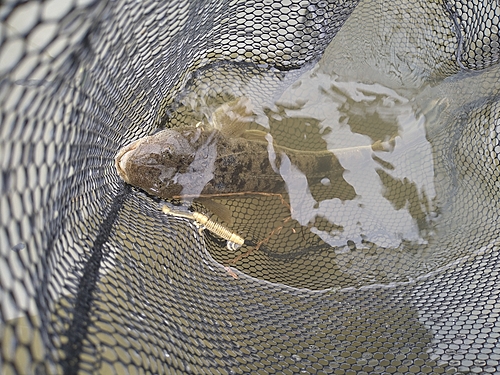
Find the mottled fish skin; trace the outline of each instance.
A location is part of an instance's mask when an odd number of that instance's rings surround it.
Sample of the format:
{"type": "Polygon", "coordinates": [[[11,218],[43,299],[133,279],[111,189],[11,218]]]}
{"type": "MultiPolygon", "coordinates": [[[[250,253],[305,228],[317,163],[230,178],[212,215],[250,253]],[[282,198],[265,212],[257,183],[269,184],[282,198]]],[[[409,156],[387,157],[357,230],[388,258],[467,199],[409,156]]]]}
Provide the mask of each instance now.
{"type": "Polygon", "coordinates": [[[310,184],[319,184],[327,178],[330,184],[321,187],[333,191],[323,199],[336,197],[340,199],[353,199],[356,195],[353,188],[343,178],[344,170],[333,153],[326,151],[307,152],[269,145],[267,142],[228,137],[215,129],[206,130],[190,126],[189,128],[167,129],[139,140],[123,148],[118,154],[115,160],[117,170],[121,177],[128,183],[160,198],[187,197],[194,198],[205,195],[221,195],[235,193],[269,193],[282,194],[286,192],[286,184],[280,173],[280,166],[286,156],[295,167],[305,174],[310,184]]]}

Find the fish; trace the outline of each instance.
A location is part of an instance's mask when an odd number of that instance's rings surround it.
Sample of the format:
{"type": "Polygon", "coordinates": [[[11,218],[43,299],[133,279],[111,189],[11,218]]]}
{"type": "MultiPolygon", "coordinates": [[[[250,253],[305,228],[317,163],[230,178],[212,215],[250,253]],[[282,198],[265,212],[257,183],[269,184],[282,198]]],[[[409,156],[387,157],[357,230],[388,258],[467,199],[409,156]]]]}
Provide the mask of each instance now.
{"type": "MultiPolygon", "coordinates": [[[[354,188],[343,179],[344,169],[333,152],[327,150],[315,151],[296,150],[275,144],[265,131],[242,129],[242,125],[247,126],[252,116],[251,109],[246,98],[233,101],[224,105],[214,112],[211,126],[190,126],[164,129],[152,135],[141,138],[122,148],[115,157],[115,166],[120,177],[129,184],[161,199],[206,197],[239,194],[285,194],[287,190],[287,171],[291,168],[281,168],[284,163],[291,164],[305,174],[310,186],[319,186],[323,199],[338,198],[342,200],[353,199],[356,195],[354,188]]],[[[376,150],[380,145],[375,144],[367,147],[376,150]]]]}

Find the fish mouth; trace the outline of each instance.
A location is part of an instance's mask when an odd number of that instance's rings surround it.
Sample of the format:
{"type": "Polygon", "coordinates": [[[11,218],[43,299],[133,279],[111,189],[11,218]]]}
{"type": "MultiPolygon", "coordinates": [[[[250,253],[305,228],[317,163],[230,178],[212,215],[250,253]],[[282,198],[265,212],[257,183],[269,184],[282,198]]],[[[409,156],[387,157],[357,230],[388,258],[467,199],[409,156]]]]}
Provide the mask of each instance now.
{"type": "Polygon", "coordinates": [[[142,143],[142,139],[139,139],[122,148],[115,157],[115,167],[119,175],[125,182],[130,183],[129,178],[127,174],[126,169],[127,162],[138,146],[142,143]]]}

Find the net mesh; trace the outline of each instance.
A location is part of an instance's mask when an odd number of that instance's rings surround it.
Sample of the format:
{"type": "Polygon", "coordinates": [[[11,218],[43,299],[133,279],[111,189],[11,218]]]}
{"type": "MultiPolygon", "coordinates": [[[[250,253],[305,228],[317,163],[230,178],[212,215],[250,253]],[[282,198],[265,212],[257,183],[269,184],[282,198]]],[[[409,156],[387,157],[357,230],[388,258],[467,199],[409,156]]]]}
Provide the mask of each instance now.
{"type": "MultiPolygon", "coordinates": [[[[105,374],[166,373],[226,374],[491,373],[500,373],[499,270],[500,105],[498,97],[499,7],[496,1],[362,1],[168,1],[4,1],[0,6],[0,164],[0,367],[3,374],[101,373],[105,374]],[[312,94],[295,82],[311,71],[321,80],[334,64],[337,73],[354,80],[377,82],[381,76],[400,92],[420,87],[414,105],[437,124],[426,129],[433,159],[420,158],[418,168],[401,156],[402,163],[417,170],[416,181],[396,177],[386,159],[375,158],[385,197],[393,207],[406,207],[425,241],[403,240],[396,245],[381,235],[376,243],[363,238],[334,242],[362,219],[346,204],[337,206],[345,226],[337,226],[319,213],[309,225],[293,214],[296,202],[349,200],[351,184],[339,182],[336,198],[320,186],[293,193],[212,197],[232,213],[231,229],[262,246],[246,245],[232,253],[221,238],[207,230],[201,232],[193,221],[161,213],[163,202],[123,183],[114,168],[114,156],[123,145],[163,128],[210,123],[210,114],[221,104],[243,96],[253,100],[276,143],[291,149],[327,150],[318,116],[286,116],[306,104],[288,99],[312,94]],[[434,197],[424,195],[420,185],[430,178],[436,187],[434,197]],[[350,47],[361,51],[354,62],[350,47]]],[[[375,141],[394,134],[393,119],[347,96],[340,82],[323,90],[329,95],[342,98],[345,124],[375,141]]],[[[396,226],[401,218],[377,205],[373,220],[396,226]]],[[[418,156],[425,144],[418,140],[405,150],[418,156]]],[[[196,201],[192,209],[211,215],[208,206],[196,201]]],[[[370,188],[370,182],[361,181],[360,189],[370,188]]]]}

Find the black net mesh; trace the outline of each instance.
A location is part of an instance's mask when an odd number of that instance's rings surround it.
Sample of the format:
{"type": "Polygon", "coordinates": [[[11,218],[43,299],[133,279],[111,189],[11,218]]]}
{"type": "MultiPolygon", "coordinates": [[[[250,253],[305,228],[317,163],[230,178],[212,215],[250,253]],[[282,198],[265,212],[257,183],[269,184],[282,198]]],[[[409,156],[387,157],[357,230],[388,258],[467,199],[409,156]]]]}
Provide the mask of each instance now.
{"type": "Polygon", "coordinates": [[[500,373],[499,202],[500,178],[499,24],[500,8],[496,1],[341,1],[128,1],[6,1],[0,4],[0,297],[0,373],[5,374],[130,374],[153,373],[237,374],[500,373]],[[209,128],[213,112],[241,96],[252,100],[256,115],[249,130],[266,131],[276,145],[288,148],[289,164],[297,188],[278,193],[211,196],[209,202],[168,200],[170,206],[204,213],[250,241],[234,252],[227,249],[225,240],[185,218],[161,213],[164,202],[122,182],[115,169],[114,158],[120,147],[165,127],[180,128],[198,123],[209,128]],[[292,163],[297,150],[314,151],[316,156],[334,148],[343,177],[313,182],[292,163]],[[218,205],[231,213],[231,224],[213,214],[218,205]],[[354,136],[371,142],[354,149],[350,142],[354,136]],[[411,118],[421,128],[404,127],[402,118],[411,118]],[[388,150],[375,151],[382,142],[388,150]]]}

